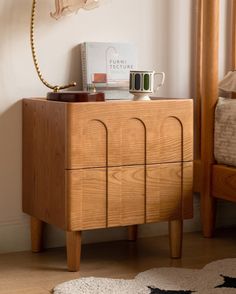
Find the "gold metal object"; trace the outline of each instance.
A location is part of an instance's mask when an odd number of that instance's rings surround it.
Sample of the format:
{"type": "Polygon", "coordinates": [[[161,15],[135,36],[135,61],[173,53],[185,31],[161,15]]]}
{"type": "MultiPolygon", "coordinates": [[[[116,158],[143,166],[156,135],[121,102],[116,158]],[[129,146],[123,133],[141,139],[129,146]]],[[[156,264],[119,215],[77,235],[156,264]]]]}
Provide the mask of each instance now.
{"type": "Polygon", "coordinates": [[[43,84],[47,87],[51,89],[55,92],[57,92],[62,89],[65,89],[76,86],[76,82],[73,82],[69,84],[61,86],[55,85],[55,86],[50,84],[43,78],[39,65],[36,53],[35,46],[34,34],[35,20],[35,15],[37,0],[33,0],[32,5],[31,22],[30,39],[32,55],[35,68],[37,72],[39,78],[43,84]]]}

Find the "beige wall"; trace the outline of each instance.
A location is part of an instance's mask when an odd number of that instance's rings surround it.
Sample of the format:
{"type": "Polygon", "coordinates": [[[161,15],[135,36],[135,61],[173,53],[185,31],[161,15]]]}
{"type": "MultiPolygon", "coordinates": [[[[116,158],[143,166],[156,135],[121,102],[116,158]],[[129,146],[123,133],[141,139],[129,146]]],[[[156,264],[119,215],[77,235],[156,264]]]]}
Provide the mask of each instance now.
{"type": "MultiPolygon", "coordinates": [[[[192,41],[193,19],[193,0],[107,0],[107,4],[100,8],[89,12],[84,11],[56,22],[48,16],[53,6],[53,0],[38,0],[38,10],[36,38],[39,58],[42,70],[46,78],[53,83],[64,83],[72,79],[80,82],[78,49],[76,44],[86,41],[109,41],[132,42],[136,44],[139,52],[139,63],[140,69],[154,69],[166,72],[167,78],[164,86],[160,91],[158,95],[168,97],[193,97],[193,69],[191,62],[194,51],[194,45],[192,41]]],[[[47,90],[39,81],[33,67],[29,43],[29,25],[31,5],[31,0],[0,0],[0,139],[0,252],[29,249],[29,234],[28,217],[21,213],[21,97],[44,96],[47,90]]],[[[98,232],[89,232],[85,234],[85,241],[89,242],[122,238],[126,235],[123,229],[98,232]]],[[[54,246],[64,244],[64,233],[49,227],[47,234],[47,246],[54,246]]],[[[166,225],[141,227],[141,235],[153,235],[166,232],[166,225]]],[[[195,219],[187,223],[187,230],[199,229],[198,202],[196,198],[196,209],[197,213],[195,219]]]]}

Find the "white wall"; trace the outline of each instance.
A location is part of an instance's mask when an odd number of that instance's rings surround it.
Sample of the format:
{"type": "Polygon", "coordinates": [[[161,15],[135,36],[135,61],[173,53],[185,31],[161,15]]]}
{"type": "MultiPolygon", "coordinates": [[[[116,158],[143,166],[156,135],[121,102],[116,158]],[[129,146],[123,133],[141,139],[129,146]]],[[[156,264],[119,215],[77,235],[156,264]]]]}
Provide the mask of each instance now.
{"type": "MultiPolygon", "coordinates": [[[[52,83],[64,83],[71,79],[80,82],[78,44],[85,41],[106,41],[135,42],[139,51],[139,61],[140,69],[153,69],[166,72],[167,78],[165,84],[159,93],[160,96],[171,97],[192,97],[193,93],[192,89],[194,80],[192,62],[194,50],[192,35],[194,19],[193,14],[193,0],[108,0],[107,4],[100,8],[92,11],[81,11],[77,14],[58,21],[49,18],[49,13],[53,8],[53,0],[38,0],[38,12],[36,30],[37,49],[42,71],[47,79],[52,83]]],[[[31,4],[31,0],[0,0],[0,7],[0,147],[0,252],[29,249],[29,232],[28,217],[21,212],[21,98],[26,97],[44,96],[47,90],[38,79],[32,63],[29,41],[29,27],[31,4]]],[[[86,242],[124,238],[125,234],[124,229],[89,232],[84,234],[86,242]]],[[[49,227],[47,234],[47,246],[63,245],[64,241],[64,233],[49,227]]],[[[141,236],[153,235],[166,232],[166,225],[149,225],[141,228],[141,236]]],[[[199,229],[198,202],[196,198],[196,218],[187,224],[187,230],[199,229]]]]}

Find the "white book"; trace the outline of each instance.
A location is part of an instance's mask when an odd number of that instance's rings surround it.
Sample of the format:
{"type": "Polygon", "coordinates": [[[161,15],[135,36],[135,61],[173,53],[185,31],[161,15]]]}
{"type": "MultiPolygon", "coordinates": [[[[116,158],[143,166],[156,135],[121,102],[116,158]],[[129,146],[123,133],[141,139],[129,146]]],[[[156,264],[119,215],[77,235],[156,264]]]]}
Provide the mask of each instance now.
{"type": "Polygon", "coordinates": [[[137,50],[134,44],[128,43],[115,43],[93,42],[86,42],[81,45],[81,58],[82,68],[83,86],[83,90],[103,90],[107,99],[113,99],[112,91],[114,91],[114,99],[128,99],[133,96],[129,94],[129,76],[130,70],[135,70],[137,67],[137,50]]]}

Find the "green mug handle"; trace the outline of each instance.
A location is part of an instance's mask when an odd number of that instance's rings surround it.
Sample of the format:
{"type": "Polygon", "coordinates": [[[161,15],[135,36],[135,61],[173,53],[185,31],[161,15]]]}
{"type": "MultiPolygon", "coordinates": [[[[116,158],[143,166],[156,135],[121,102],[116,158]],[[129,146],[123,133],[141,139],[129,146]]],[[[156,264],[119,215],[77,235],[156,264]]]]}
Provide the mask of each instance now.
{"type": "Polygon", "coordinates": [[[157,86],[154,91],[155,94],[159,89],[162,85],[163,87],[163,85],[165,81],[165,73],[163,72],[156,72],[158,73],[154,73],[154,77],[158,75],[161,75],[162,77],[161,81],[157,86]]]}

